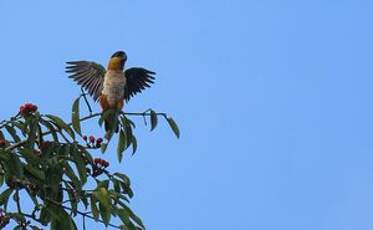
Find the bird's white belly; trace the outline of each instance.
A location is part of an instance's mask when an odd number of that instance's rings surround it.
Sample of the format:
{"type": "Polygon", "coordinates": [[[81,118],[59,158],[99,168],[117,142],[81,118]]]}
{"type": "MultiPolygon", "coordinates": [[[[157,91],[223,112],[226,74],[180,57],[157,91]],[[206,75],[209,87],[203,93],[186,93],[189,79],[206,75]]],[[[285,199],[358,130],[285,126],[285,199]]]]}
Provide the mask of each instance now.
{"type": "Polygon", "coordinates": [[[106,75],[105,76],[102,94],[105,95],[110,106],[114,106],[118,101],[123,100],[124,96],[124,89],[126,82],[126,78],[124,77],[124,73],[120,71],[107,71],[106,75]]]}

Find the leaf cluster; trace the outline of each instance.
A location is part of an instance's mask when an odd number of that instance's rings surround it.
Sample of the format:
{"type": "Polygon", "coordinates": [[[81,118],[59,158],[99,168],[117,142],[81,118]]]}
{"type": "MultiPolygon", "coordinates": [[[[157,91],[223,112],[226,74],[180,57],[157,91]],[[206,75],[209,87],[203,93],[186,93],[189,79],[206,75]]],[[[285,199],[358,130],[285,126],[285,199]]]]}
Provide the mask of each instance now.
{"type": "Polygon", "coordinates": [[[101,125],[109,117],[113,118],[113,124],[105,135],[105,142],[99,147],[102,152],[107,151],[107,146],[114,136],[118,137],[117,150],[118,161],[122,161],[124,152],[132,146],[132,155],[137,151],[137,140],[134,134],[135,124],[127,115],[149,117],[152,131],[157,125],[159,116],[164,116],[177,138],[180,134],[179,129],[173,119],[162,113],[157,113],[152,110],[141,113],[124,113],[120,111],[108,111],[103,113],[91,114],[85,117],[80,117],[80,99],[83,95],[74,101],[72,108],[72,122],[68,123],[58,116],[50,114],[42,114],[37,111],[26,116],[19,113],[10,119],[0,122],[0,148],[0,184],[2,191],[0,195],[0,226],[4,227],[11,221],[15,222],[15,229],[41,229],[46,226],[52,229],[78,229],[75,217],[79,216],[83,217],[83,229],[85,229],[85,220],[89,218],[108,226],[119,229],[138,230],[145,229],[143,222],[129,207],[130,199],[134,196],[128,176],[119,172],[111,172],[107,168],[97,164],[92,154],[96,149],[86,145],[81,139],[83,133],[81,123],[83,121],[100,117],[97,124],[101,125]],[[24,202],[31,202],[32,209],[23,207],[24,202]],[[120,225],[111,224],[115,218],[120,221],[120,225]],[[10,205],[11,201],[15,205],[10,205]]]}

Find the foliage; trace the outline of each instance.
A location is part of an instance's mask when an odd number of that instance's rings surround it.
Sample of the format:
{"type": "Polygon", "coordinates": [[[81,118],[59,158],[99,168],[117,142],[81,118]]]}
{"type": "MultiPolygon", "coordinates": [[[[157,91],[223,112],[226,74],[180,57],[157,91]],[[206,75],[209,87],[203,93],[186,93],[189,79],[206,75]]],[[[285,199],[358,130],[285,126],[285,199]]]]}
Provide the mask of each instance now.
{"type": "Polygon", "coordinates": [[[83,94],[78,98],[74,102],[72,108],[72,123],[67,123],[61,118],[55,115],[40,113],[36,105],[28,104],[21,106],[19,113],[10,119],[0,122],[0,186],[2,187],[0,197],[0,227],[4,228],[9,222],[14,221],[17,229],[42,229],[46,227],[53,229],[78,229],[75,222],[78,215],[83,217],[83,229],[85,229],[85,219],[89,218],[108,226],[119,229],[134,230],[145,229],[144,225],[139,217],[128,206],[130,200],[133,196],[130,179],[125,174],[108,170],[109,163],[103,159],[93,157],[91,151],[99,149],[104,153],[113,136],[119,136],[116,151],[119,162],[123,159],[123,153],[132,146],[132,154],[137,151],[137,141],[133,131],[135,127],[134,122],[130,120],[128,116],[142,116],[150,119],[151,131],[157,126],[159,116],[164,117],[177,137],[181,134],[173,119],[164,114],[149,110],[142,113],[127,113],[109,110],[104,113],[93,113],[89,104],[83,94]],[[99,118],[98,122],[100,126],[108,116],[115,117],[112,127],[105,135],[104,139],[84,136],[81,126],[82,121],[99,118]],[[80,105],[82,96],[91,113],[83,118],[80,114],[80,105]],[[123,224],[117,225],[112,224],[113,217],[119,219],[123,224]],[[24,203],[29,202],[33,208],[25,211],[24,203]]]}

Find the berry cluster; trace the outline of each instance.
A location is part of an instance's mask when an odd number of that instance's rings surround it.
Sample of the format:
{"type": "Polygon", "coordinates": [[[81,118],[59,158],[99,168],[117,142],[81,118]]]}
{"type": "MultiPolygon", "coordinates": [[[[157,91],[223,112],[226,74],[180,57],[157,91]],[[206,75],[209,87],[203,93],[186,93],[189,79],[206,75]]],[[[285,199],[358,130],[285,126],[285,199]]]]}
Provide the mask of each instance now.
{"type": "Polygon", "coordinates": [[[25,103],[27,104],[22,105],[19,110],[20,114],[23,116],[27,116],[37,111],[38,107],[36,105],[29,103],[25,103]]]}
{"type": "Polygon", "coordinates": [[[6,141],[4,139],[0,139],[0,147],[4,147],[6,145],[6,141]]]}
{"type": "Polygon", "coordinates": [[[109,166],[109,162],[106,161],[106,160],[99,158],[95,158],[93,161],[93,166],[92,164],[93,171],[92,176],[95,177],[99,176],[100,175],[104,172],[105,168],[107,168],[109,166]]]}
{"type": "Polygon", "coordinates": [[[93,162],[95,166],[99,168],[103,168],[103,169],[108,167],[109,166],[109,162],[103,159],[99,158],[95,158],[93,162]]]}
{"type": "Polygon", "coordinates": [[[102,143],[103,143],[103,139],[101,138],[97,138],[97,139],[93,136],[88,136],[90,137],[84,136],[83,135],[83,140],[86,142],[88,147],[95,148],[100,148],[102,143]]]}

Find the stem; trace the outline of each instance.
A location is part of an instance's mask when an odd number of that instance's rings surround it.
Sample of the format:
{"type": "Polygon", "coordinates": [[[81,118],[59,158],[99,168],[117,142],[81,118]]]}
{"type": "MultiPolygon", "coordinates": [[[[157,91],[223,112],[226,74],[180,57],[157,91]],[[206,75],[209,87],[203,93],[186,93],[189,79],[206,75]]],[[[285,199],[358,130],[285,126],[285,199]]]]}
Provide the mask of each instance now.
{"type": "Polygon", "coordinates": [[[83,230],[86,230],[86,220],[84,215],[83,218],[83,230]]]}
{"type": "MultiPolygon", "coordinates": [[[[80,210],[76,210],[76,214],[77,213],[81,215],[85,218],[88,218],[101,223],[104,224],[105,224],[105,222],[99,219],[96,219],[92,216],[87,213],[79,211],[80,210]]],[[[58,202],[48,199],[49,202],[53,203],[53,204],[70,211],[72,211],[72,208],[68,207],[63,205],[58,202]]],[[[109,226],[113,228],[120,229],[122,228],[120,227],[115,225],[108,223],[110,224],[106,224],[109,226]]]]}
{"type": "Polygon", "coordinates": [[[90,105],[86,96],[86,93],[85,93],[83,88],[81,88],[82,94],[81,96],[83,97],[89,111],[90,115],[92,114],[92,109],[90,105]]]}
{"type": "MultiPolygon", "coordinates": [[[[147,111],[143,112],[120,112],[121,114],[129,116],[143,116],[143,117],[147,116],[151,116],[151,114],[148,109],[147,111]]],[[[6,151],[10,151],[23,145],[28,142],[26,141],[28,140],[23,140],[7,147],[5,150],[6,151]]],[[[79,120],[80,122],[85,121],[92,118],[97,117],[102,115],[102,113],[94,113],[82,118],[79,120]]],[[[163,116],[166,120],[167,118],[167,114],[165,113],[156,113],[157,116],[163,116]]],[[[44,136],[52,133],[49,131],[46,132],[41,135],[44,136]]],[[[67,125],[72,127],[72,123],[68,123],[67,125]]]]}
{"type": "Polygon", "coordinates": [[[16,200],[17,209],[18,213],[22,214],[22,212],[20,202],[19,193],[19,189],[17,189],[16,192],[16,196],[15,200],[16,200]]]}

